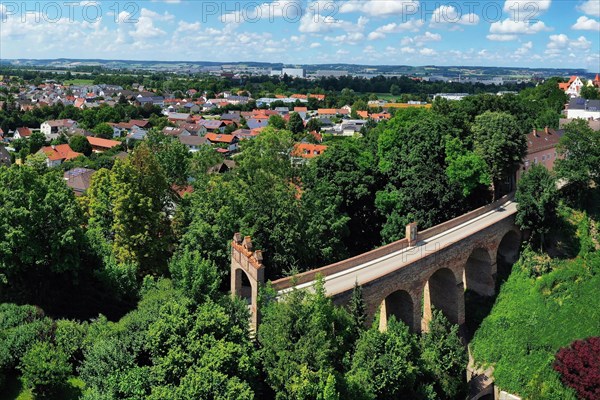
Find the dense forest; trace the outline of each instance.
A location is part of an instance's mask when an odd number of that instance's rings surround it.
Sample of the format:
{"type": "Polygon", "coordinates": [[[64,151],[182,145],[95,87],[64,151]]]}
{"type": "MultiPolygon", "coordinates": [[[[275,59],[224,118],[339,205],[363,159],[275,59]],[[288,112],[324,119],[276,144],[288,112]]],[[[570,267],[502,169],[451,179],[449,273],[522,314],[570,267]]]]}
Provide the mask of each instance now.
{"type": "MultiPolygon", "coordinates": [[[[192,155],[179,142],[155,130],[123,160],[117,160],[96,172],[86,195],[76,198],[66,185],[60,170],[48,169],[37,157],[29,157],[23,166],[0,167],[0,345],[0,383],[6,393],[24,391],[31,396],[56,398],[115,399],[264,398],[287,399],[455,399],[464,397],[467,355],[456,328],[437,311],[427,334],[415,336],[400,322],[388,322],[388,330],[380,333],[377,322],[366,321],[360,287],[356,288],[349,308],[334,307],[319,283],[314,294],[296,290],[278,301],[267,286],[261,294],[263,321],[253,337],[248,330],[248,305],[228,295],[229,243],[235,231],[252,236],[255,246],[263,250],[268,280],[318,267],[402,238],[406,222],[417,220],[424,229],[463,213],[514,189],[513,177],[526,151],[525,135],[534,127],[555,126],[565,100],[553,81],[514,95],[477,95],[458,102],[436,101],[431,110],[413,109],[397,111],[392,119],[364,129],[363,136],[332,141],[323,155],[304,165],[292,165],[289,152],[304,133],[268,127],[254,140],[243,141],[234,170],[221,174],[209,174],[206,169],[220,160],[209,147],[192,155]],[[194,192],[181,197],[172,188],[191,183],[194,192]]],[[[575,123],[567,133],[562,153],[580,151],[586,156],[564,162],[557,171],[573,184],[571,196],[584,195],[590,177],[598,179],[598,138],[583,125],[575,123]]],[[[542,173],[531,174],[522,190],[521,224],[525,229],[537,210],[553,210],[555,181],[542,173]],[[538,198],[526,189],[545,187],[550,195],[538,198]]],[[[541,229],[533,230],[532,243],[542,244],[550,238],[541,229]]],[[[538,226],[551,226],[553,220],[546,218],[538,226]]]]}

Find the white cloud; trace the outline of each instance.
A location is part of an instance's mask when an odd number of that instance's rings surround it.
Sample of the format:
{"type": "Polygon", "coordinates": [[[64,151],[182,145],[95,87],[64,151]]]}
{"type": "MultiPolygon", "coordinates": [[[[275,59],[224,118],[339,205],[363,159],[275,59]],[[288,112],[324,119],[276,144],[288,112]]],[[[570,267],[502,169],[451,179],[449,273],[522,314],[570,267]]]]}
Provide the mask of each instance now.
{"type": "Polygon", "coordinates": [[[438,26],[448,24],[473,25],[477,25],[480,20],[479,16],[473,13],[466,14],[462,15],[454,6],[447,5],[443,5],[434,10],[431,19],[430,26],[438,26]]]}
{"type": "Polygon", "coordinates": [[[441,41],[442,37],[439,33],[433,33],[426,31],[423,35],[419,35],[412,37],[404,37],[401,41],[401,45],[410,45],[423,46],[427,42],[441,41]]]}
{"type": "Polygon", "coordinates": [[[487,39],[493,41],[512,41],[517,39],[518,37],[517,35],[509,34],[490,34],[486,36],[487,39]]]}
{"type": "Polygon", "coordinates": [[[582,4],[577,8],[586,14],[597,17],[600,17],[600,1],[596,0],[588,0],[582,4]]]}
{"type": "Polygon", "coordinates": [[[571,39],[564,34],[549,35],[549,41],[547,45],[545,53],[546,55],[555,57],[562,56],[568,52],[574,52],[583,56],[584,54],[588,53],[592,43],[583,36],[576,39],[571,39]]]}
{"type": "Polygon", "coordinates": [[[508,18],[504,20],[492,23],[490,27],[490,33],[493,34],[509,35],[512,34],[534,34],[543,31],[550,30],[542,21],[538,21],[533,23],[525,21],[519,21],[508,18]]]}
{"type": "Polygon", "coordinates": [[[422,48],[421,50],[420,48],[419,54],[423,55],[424,56],[432,56],[437,54],[438,53],[434,50],[430,48],[422,48]]]}
{"type": "Polygon", "coordinates": [[[347,32],[362,32],[368,22],[367,18],[363,16],[359,17],[356,23],[337,19],[331,16],[326,16],[324,17],[318,14],[305,13],[300,20],[299,31],[303,33],[312,33],[316,34],[329,32],[335,29],[341,29],[347,32]]]}
{"type": "Polygon", "coordinates": [[[339,12],[344,13],[360,12],[368,15],[382,17],[380,16],[403,15],[414,15],[419,9],[420,5],[418,0],[349,0],[341,3],[339,8],[339,12]]]}
{"type": "Polygon", "coordinates": [[[577,20],[576,22],[571,28],[575,30],[589,30],[600,31],[600,22],[591,18],[589,18],[585,16],[580,16],[577,20]]]}
{"type": "Polygon", "coordinates": [[[520,48],[515,51],[515,54],[519,56],[523,56],[527,54],[532,50],[533,46],[533,45],[532,41],[527,41],[529,42],[524,43],[520,48]]]}
{"type": "Polygon", "coordinates": [[[508,14],[512,20],[521,21],[531,21],[537,18],[542,13],[548,10],[551,4],[551,0],[506,0],[503,8],[504,12],[508,14]]]}
{"type": "Polygon", "coordinates": [[[332,37],[324,37],[325,41],[332,42],[336,45],[347,44],[354,45],[364,40],[365,36],[359,32],[355,32],[353,33],[349,33],[332,37]]]}
{"type": "Polygon", "coordinates": [[[412,54],[416,52],[416,49],[407,46],[400,48],[401,53],[412,54]]]}
{"type": "Polygon", "coordinates": [[[387,34],[389,34],[407,31],[411,31],[415,32],[419,30],[425,23],[421,20],[416,19],[412,19],[408,21],[403,23],[397,23],[393,22],[379,27],[374,31],[369,34],[368,38],[371,40],[381,39],[385,38],[387,34]]]}
{"type": "Polygon", "coordinates": [[[316,42],[312,42],[314,43],[311,43],[309,47],[312,48],[317,48],[321,47],[321,43],[316,42]]]}

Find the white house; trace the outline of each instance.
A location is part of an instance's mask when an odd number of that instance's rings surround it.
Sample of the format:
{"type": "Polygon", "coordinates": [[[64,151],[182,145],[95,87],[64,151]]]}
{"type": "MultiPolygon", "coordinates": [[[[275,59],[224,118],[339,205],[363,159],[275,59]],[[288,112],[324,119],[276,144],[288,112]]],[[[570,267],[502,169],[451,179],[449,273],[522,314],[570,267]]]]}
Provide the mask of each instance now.
{"type": "Polygon", "coordinates": [[[47,139],[54,139],[58,137],[61,132],[65,132],[74,129],[78,128],[77,122],[69,119],[63,119],[61,120],[52,120],[46,121],[41,124],[40,131],[45,135],[47,139]]]}
{"type": "Polygon", "coordinates": [[[587,119],[585,120],[594,119],[592,120],[600,119],[600,100],[589,100],[578,97],[571,99],[567,107],[567,118],[571,119],[576,118],[587,119]]]}
{"type": "Polygon", "coordinates": [[[581,89],[584,85],[578,76],[571,76],[568,82],[564,83],[560,83],[558,84],[560,89],[564,91],[568,96],[574,97],[579,96],[580,91],[581,89]]]}

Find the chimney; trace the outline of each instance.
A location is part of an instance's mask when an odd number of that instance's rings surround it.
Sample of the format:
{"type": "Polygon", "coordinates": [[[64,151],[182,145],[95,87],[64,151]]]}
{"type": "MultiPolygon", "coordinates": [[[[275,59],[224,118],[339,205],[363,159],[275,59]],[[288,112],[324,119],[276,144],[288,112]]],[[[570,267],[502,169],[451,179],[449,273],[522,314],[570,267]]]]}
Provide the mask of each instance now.
{"type": "Polygon", "coordinates": [[[547,125],[544,130],[547,135],[549,134],[549,129],[547,125]]]}
{"type": "Polygon", "coordinates": [[[56,146],[55,145],[51,145],[51,147],[54,151],[56,148],[56,146]]]}
{"type": "Polygon", "coordinates": [[[533,132],[533,135],[537,137],[538,136],[537,131],[534,127],[532,134],[533,132]]]}

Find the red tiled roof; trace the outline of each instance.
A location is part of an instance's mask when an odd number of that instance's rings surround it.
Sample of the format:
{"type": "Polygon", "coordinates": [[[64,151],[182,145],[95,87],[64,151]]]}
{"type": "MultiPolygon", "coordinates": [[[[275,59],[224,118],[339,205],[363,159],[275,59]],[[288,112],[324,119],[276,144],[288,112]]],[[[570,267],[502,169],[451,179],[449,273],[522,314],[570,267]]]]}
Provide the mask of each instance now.
{"type": "Polygon", "coordinates": [[[294,146],[294,150],[292,151],[292,155],[298,157],[306,158],[308,159],[313,158],[323,153],[329,146],[323,145],[312,144],[306,143],[299,143],[294,146]]]}
{"type": "Polygon", "coordinates": [[[211,142],[228,143],[232,143],[236,136],[224,134],[208,133],[205,136],[207,140],[211,142]]]}
{"type": "Polygon", "coordinates": [[[32,132],[31,131],[28,127],[21,127],[16,129],[16,130],[19,134],[19,135],[23,137],[27,137],[31,136],[32,132]]]}
{"type": "Polygon", "coordinates": [[[70,160],[78,157],[82,155],[82,153],[74,152],[68,144],[60,144],[62,145],[50,146],[41,147],[40,152],[44,153],[51,161],[62,160],[70,160]]]}
{"type": "Polygon", "coordinates": [[[121,142],[117,141],[100,138],[88,136],[87,138],[90,144],[94,147],[98,147],[108,149],[110,149],[117,146],[121,144],[121,142]]]}
{"type": "Polygon", "coordinates": [[[527,137],[528,154],[534,153],[551,148],[555,148],[557,145],[562,135],[563,131],[559,130],[558,131],[550,128],[547,128],[543,130],[533,130],[533,132],[528,134],[527,137]]]}

